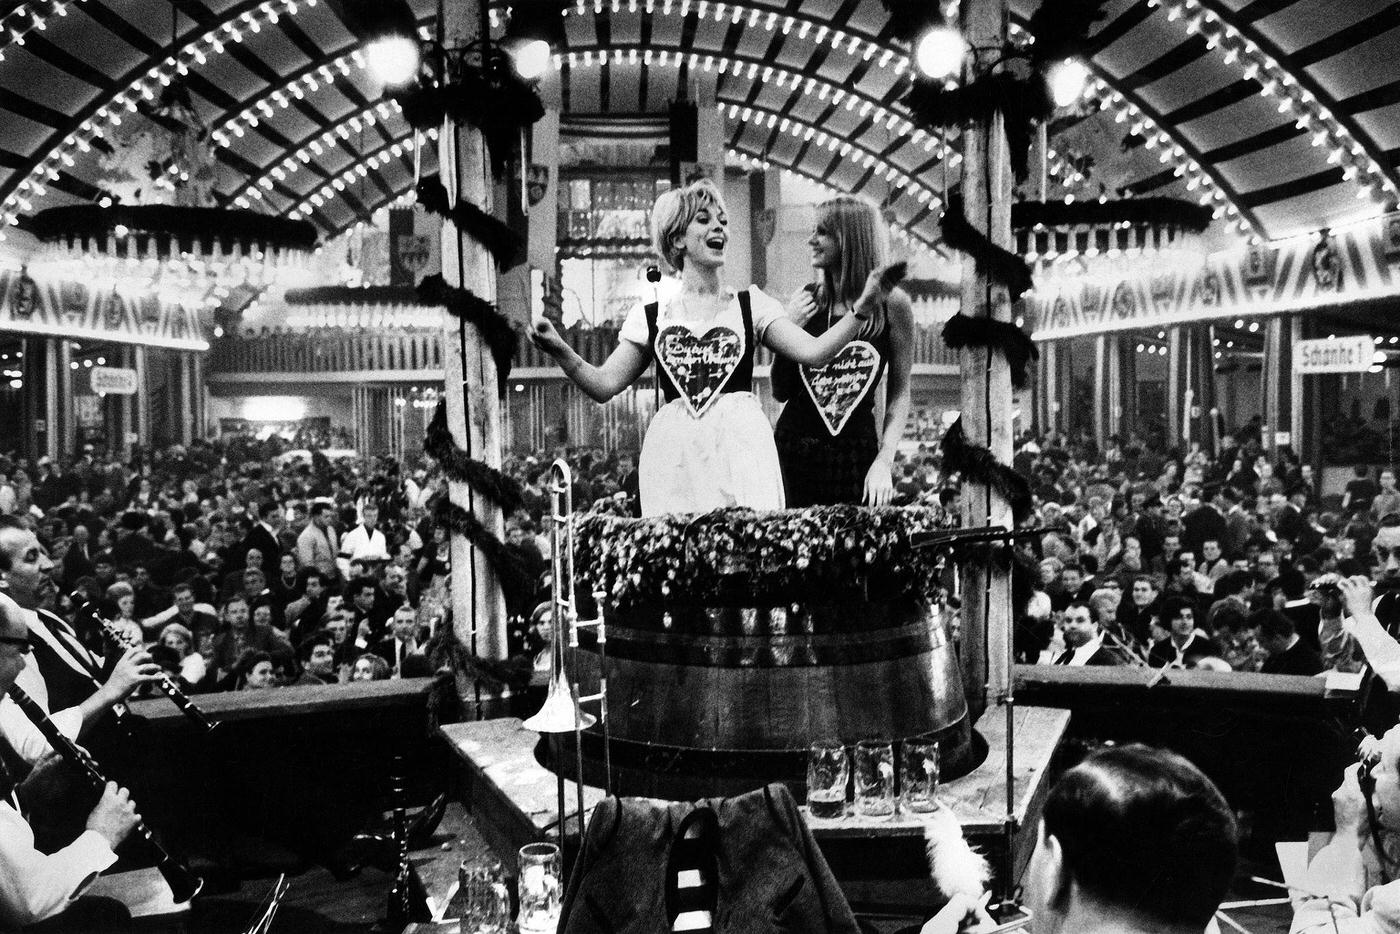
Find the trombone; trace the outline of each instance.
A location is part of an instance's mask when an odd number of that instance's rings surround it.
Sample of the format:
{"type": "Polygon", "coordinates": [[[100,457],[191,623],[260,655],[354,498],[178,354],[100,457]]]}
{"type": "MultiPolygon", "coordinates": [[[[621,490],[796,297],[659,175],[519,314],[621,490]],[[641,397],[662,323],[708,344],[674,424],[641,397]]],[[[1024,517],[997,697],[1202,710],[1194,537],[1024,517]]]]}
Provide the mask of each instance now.
{"type": "MultiPolygon", "coordinates": [[[[549,488],[551,517],[551,662],[548,695],[539,712],[523,722],[524,728],[547,735],[574,732],[578,829],[581,842],[585,831],[585,821],[582,731],[601,722],[603,739],[605,794],[611,790],[611,764],[607,696],[606,627],[603,608],[606,593],[600,589],[593,592],[597,613],[595,620],[579,620],[575,603],[574,522],[572,495],[572,470],[561,458],[550,466],[549,488]],[[579,630],[596,628],[599,663],[599,691],[579,697],[579,630]],[[581,710],[582,703],[599,702],[598,717],[581,710]]],[[[560,840],[564,838],[565,810],[564,769],[556,739],[555,752],[560,840]]]]}

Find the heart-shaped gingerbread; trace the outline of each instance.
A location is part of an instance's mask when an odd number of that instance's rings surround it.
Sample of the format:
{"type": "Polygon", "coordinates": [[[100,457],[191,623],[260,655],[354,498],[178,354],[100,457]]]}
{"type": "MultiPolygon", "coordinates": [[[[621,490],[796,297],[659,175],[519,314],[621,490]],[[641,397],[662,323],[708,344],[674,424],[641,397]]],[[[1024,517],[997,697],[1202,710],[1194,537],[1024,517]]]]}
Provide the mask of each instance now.
{"type": "Polygon", "coordinates": [[[720,395],[723,388],[740,363],[744,351],[742,337],[731,328],[720,326],[710,328],[702,337],[698,337],[685,325],[670,325],[660,330],[656,339],[656,355],[664,371],[679,390],[693,416],[699,419],[720,395]]]}
{"type": "Polygon", "coordinates": [[[834,437],[840,434],[851,416],[878,379],[881,361],[876,349],[868,341],[856,340],[848,344],[829,362],[818,368],[804,366],[800,368],[804,384],[829,433],[834,437]]]}

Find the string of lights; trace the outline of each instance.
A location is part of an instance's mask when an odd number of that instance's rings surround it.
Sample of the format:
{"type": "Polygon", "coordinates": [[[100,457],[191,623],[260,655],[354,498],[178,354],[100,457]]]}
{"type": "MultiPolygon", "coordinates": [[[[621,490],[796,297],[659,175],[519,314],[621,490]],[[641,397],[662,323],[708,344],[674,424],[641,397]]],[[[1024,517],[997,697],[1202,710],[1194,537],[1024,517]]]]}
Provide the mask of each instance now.
{"type": "Polygon", "coordinates": [[[66,17],[69,12],[69,4],[80,3],[84,0],[48,0],[48,2],[37,2],[31,5],[22,4],[15,9],[0,17],[0,62],[5,61],[5,51],[10,46],[23,46],[28,35],[32,32],[46,30],[48,19],[55,17],[66,17]]]}
{"type": "Polygon", "coordinates": [[[1159,162],[1172,162],[1174,174],[1184,179],[1186,189],[1197,197],[1199,204],[1213,206],[1216,219],[1227,218],[1252,244],[1263,238],[1262,230],[1252,212],[1241,208],[1232,189],[1216,171],[1197,160],[1174,132],[1165,129],[1140,105],[1109,85],[1101,78],[1096,77],[1086,85],[1085,94],[1103,110],[1114,108],[1114,122],[1129,124],[1129,133],[1142,137],[1148,150],[1155,150],[1160,146],[1159,162]]]}
{"type": "Polygon", "coordinates": [[[155,102],[161,88],[167,87],[179,76],[189,75],[190,69],[205,66],[211,57],[224,54],[229,44],[242,43],[245,33],[258,33],[266,24],[276,24],[282,15],[295,16],[301,8],[314,8],[319,0],[265,0],[259,6],[230,14],[181,47],[179,51],[151,66],[110,94],[103,102],[90,105],[78,119],[78,125],[36,159],[35,163],[21,178],[0,183],[4,196],[0,203],[0,227],[17,225],[19,214],[33,211],[32,198],[45,194],[45,180],[56,181],[62,169],[76,165],[74,154],[91,152],[94,141],[103,138],[107,128],[120,126],[125,115],[138,112],[138,101],[155,102]]]}
{"type": "Polygon", "coordinates": [[[1250,36],[1234,24],[1226,12],[1203,0],[1146,0],[1148,6],[1164,8],[1167,21],[1179,24],[1187,35],[1201,35],[1208,49],[1223,57],[1226,64],[1238,66],[1244,79],[1259,84],[1262,97],[1277,97],[1279,114],[1294,118],[1296,128],[1311,134],[1311,145],[1329,148],[1328,164],[1342,167],[1343,178],[1358,184],[1357,199],[1373,199],[1393,211],[1400,179],[1374,143],[1353,121],[1337,113],[1322,101],[1323,91],[1305,72],[1293,72],[1280,61],[1270,42],[1256,30],[1250,36]]]}
{"type": "Polygon", "coordinates": [[[338,145],[337,141],[348,141],[352,133],[357,134],[363,129],[387,121],[402,111],[397,101],[381,101],[345,117],[339,118],[335,125],[303,143],[277,163],[253,176],[227,197],[240,207],[251,207],[251,200],[262,200],[265,192],[270,191],[276,183],[283,181],[326,151],[338,145]]]}
{"type": "Polygon", "coordinates": [[[729,21],[732,25],[744,24],[751,29],[761,28],[769,32],[779,32],[806,40],[810,34],[813,42],[844,54],[875,62],[882,69],[892,67],[892,74],[902,77],[910,73],[911,64],[909,56],[899,49],[879,41],[878,37],[853,30],[837,28],[817,18],[740,3],[711,2],[707,0],[647,0],[641,2],[617,0],[586,2],[580,0],[574,6],[563,8],[564,15],[601,15],[605,10],[618,14],[624,12],[688,18],[693,11],[698,20],[729,21]]]}
{"type": "Polygon", "coordinates": [[[814,142],[845,159],[853,153],[860,153],[851,161],[869,168],[879,167],[886,182],[899,181],[901,185],[908,187],[921,204],[932,204],[934,210],[943,204],[939,193],[912,175],[887,162],[878,152],[846,138],[826,133],[809,123],[766,108],[733,101],[720,100],[716,105],[719,112],[745,125],[766,126],[787,133],[802,142],[814,142]]]}
{"type": "Polygon", "coordinates": [[[574,48],[567,53],[557,53],[553,58],[557,69],[566,63],[571,67],[611,64],[634,64],[678,67],[684,63],[693,70],[745,77],[779,88],[788,87],[805,95],[815,94],[817,100],[846,108],[864,118],[874,115],[875,122],[884,124],[885,128],[908,138],[911,144],[922,145],[925,151],[955,163],[962,157],[943,144],[939,138],[912,123],[903,107],[896,109],[859,91],[837,85],[812,75],[806,75],[754,56],[692,51],[625,44],[603,47],[574,48]]]}
{"type": "MultiPolygon", "coordinates": [[[[287,213],[294,221],[309,216],[313,210],[321,207],[339,193],[346,191],[353,183],[366,176],[370,169],[379,168],[413,150],[415,145],[412,132],[370,153],[360,155],[351,165],[297,202],[287,213]]],[[[425,133],[429,140],[436,140],[439,132],[434,129],[425,133]]]]}
{"type": "Polygon", "coordinates": [[[337,74],[348,77],[354,69],[364,69],[366,65],[365,55],[359,47],[324,62],[311,65],[301,71],[285,78],[281,84],[271,85],[248,102],[239,113],[225,120],[212,130],[212,136],[217,145],[224,147],[232,145],[232,137],[242,138],[248,129],[256,128],[263,118],[272,118],[280,110],[284,110],[291,106],[294,100],[304,100],[307,93],[334,86],[337,74]]]}

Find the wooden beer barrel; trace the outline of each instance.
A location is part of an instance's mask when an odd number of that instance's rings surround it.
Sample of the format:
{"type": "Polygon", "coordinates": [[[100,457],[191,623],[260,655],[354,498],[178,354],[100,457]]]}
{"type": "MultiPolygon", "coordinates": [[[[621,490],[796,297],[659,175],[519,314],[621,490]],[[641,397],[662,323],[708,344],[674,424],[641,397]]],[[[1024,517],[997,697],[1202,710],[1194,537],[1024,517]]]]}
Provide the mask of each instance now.
{"type": "MultiPolygon", "coordinates": [[[[937,509],[839,506],[762,513],[740,510],[635,519],[591,515],[578,521],[576,602],[582,620],[597,613],[592,594],[602,594],[606,627],[606,668],[613,792],[626,795],[683,798],[738,794],[778,779],[799,790],[805,785],[807,750],[813,742],[938,738],[942,742],[944,772],[949,778],[973,769],[977,760],[955,647],[928,600],[941,570],[937,554],[911,547],[912,536],[943,521],[937,509]]],[[[596,693],[603,665],[594,630],[581,631],[578,669],[583,694],[596,693]]],[[[602,785],[602,730],[596,725],[584,734],[585,779],[602,785]]],[[[564,736],[572,762],[572,734],[564,736]]]]}
{"type": "MultiPolygon", "coordinates": [[[[683,798],[741,793],[767,781],[805,782],[807,747],[817,741],[899,740],[935,736],[943,739],[946,776],[972,769],[970,735],[956,654],[944,628],[925,601],[903,597],[884,603],[845,601],[738,607],[636,607],[609,617],[606,647],[614,790],[622,794],[683,798]]],[[[584,636],[580,664],[585,693],[596,691],[599,664],[596,640],[584,636]]],[[[601,759],[601,731],[595,727],[585,739],[584,754],[591,763],[601,759]]]]}

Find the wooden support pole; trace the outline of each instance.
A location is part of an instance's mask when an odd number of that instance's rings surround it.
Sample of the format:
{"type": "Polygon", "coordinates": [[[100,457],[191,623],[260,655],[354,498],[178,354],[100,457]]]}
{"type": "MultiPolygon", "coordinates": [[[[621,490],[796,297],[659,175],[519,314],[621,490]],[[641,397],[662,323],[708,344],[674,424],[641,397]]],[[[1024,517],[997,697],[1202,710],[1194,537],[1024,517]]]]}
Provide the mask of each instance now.
{"type": "MultiPolygon", "coordinates": [[[[1011,586],[1009,573],[1004,567],[970,562],[962,566],[963,625],[961,654],[969,713],[976,720],[989,703],[1010,691],[1011,586]]],[[[964,128],[963,189],[968,222],[1002,248],[1012,249],[1010,214],[1012,182],[1003,120],[1000,114],[964,128]]],[[[1007,361],[1001,352],[973,347],[964,349],[960,361],[962,424],[970,443],[987,446],[1000,463],[1010,464],[1013,456],[1011,383],[1007,361]]],[[[963,4],[963,34],[976,51],[976,70],[988,67],[1006,43],[1009,17],[1006,0],[969,0],[963,4]]],[[[1006,287],[988,278],[969,257],[962,261],[962,314],[1011,322],[1012,311],[1006,287]]],[[[1010,507],[1003,497],[981,484],[969,484],[962,494],[963,526],[998,524],[1010,527],[1013,523],[1010,507]]]]}
{"type": "MultiPolygon", "coordinates": [[[[490,350],[476,329],[443,312],[444,386],[448,425],[455,443],[472,457],[498,469],[501,464],[501,422],[496,369],[490,350]]],[[[506,613],[499,581],[487,557],[461,535],[452,536],[451,585],[454,631],[461,643],[481,658],[498,659],[506,658],[506,613]]],[[[439,135],[439,170],[451,200],[463,198],[489,211],[493,186],[485,140],[475,127],[454,125],[449,119],[439,135]]],[[[449,285],[464,288],[489,302],[496,299],[496,273],[488,251],[445,219],[441,231],[442,274],[449,285]]],[[[459,51],[480,37],[482,28],[480,0],[449,0],[439,7],[443,17],[441,34],[445,48],[459,51]]],[[[449,483],[450,501],[474,514],[486,529],[501,537],[504,519],[496,506],[462,482],[449,483]]],[[[502,713],[473,685],[459,684],[469,708],[487,717],[502,713]]]]}

